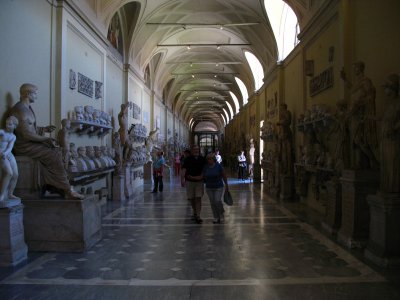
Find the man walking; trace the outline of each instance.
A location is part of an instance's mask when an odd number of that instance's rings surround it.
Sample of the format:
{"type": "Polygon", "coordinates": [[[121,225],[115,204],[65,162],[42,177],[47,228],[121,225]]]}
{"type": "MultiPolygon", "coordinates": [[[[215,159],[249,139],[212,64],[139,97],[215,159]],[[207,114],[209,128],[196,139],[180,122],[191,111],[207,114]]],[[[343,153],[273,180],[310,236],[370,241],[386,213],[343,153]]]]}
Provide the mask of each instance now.
{"type": "Polygon", "coordinates": [[[187,197],[191,203],[193,211],[193,218],[196,223],[200,224],[204,221],[200,218],[201,208],[201,199],[204,193],[204,187],[203,180],[198,178],[202,176],[203,170],[206,163],[205,158],[200,155],[200,151],[199,146],[195,145],[191,149],[191,155],[187,157],[184,161],[182,168],[181,177],[181,185],[186,187],[187,197]]]}

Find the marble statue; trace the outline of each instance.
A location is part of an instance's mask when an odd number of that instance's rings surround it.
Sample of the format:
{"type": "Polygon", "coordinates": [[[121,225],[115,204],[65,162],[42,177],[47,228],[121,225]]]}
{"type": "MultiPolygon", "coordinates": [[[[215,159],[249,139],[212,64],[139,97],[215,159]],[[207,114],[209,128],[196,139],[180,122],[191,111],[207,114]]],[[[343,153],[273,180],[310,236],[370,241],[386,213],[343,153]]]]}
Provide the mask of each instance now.
{"type": "Polygon", "coordinates": [[[16,137],[13,132],[18,125],[18,120],[14,116],[10,116],[6,121],[6,130],[0,129],[0,151],[1,167],[0,192],[0,207],[7,206],[7,203],[11,203],[17,201],[16,205],[20,203],[20,199],[13,194],[17,182],[18,176],[18,169],[16,161],[14,156],[11,151],[13,147],[16,140],[16,137]]]}
{"type": "Polygon", "coordinates": [[[69,148],[70,149],[69,153],[69,157],[68,168],[67,167],[68,172],[75,173],[79,171],[77,159],[78,159],[78,154],[74,143],[70,143],[69,148]]]}
{"type": "Polygon", "coordinates": [[[93,120],[93,116],[94,108],[92,106],[88,105],[84,106],[84,120],[88,122],[92,122],[93,120]]]}
{"type": "Polygon", "coordinates": [[[86,146],[86,155],[95,165],[95,169],[101,169],[102,167],[101,161],[97,158],[96,159],[95,152],[93,146],[86,146]]]}
{"type": "Polygon", "coordinates": [[[376,127],[375,101],[376,91],[370,79],[364,75],[365,64],[360,61],[353,64],[354,69],[355,79],[353,83],[348,80],[343,70],[341,72],[341,77],[345,82],[347,87],[350,91],[350,100],[348,112],[348,117],[350,121],[350,135],[354,148],[355,158],[352,163],[352,167],[358,169],[378,169],[378,164],[374,150],[376,150],[378,145],[376,127]]]}
{"type": "Polygon", "coordinates": [[[96,169],[95,163],[86,155],[86,147],[84,146],[79,146],[77,150],[79,157],[86,163],[87,169],[88,171],[92,171],[96,169]]]}
{"type": "Polygon", "coordinates": [[[121,110],[118,115],[119,129],[118,131],[120,136],[121,144],[124,145],[125,145],[126,142],[128,142],[128,110],[129,108],[128,104],[121,104],[121,110]]]}
{"type": "Polygon", "coordinates": [[[154,144],[155,135],[158,130],[158,128],[157,128],[154,130],[150,131],[149,135],[146,139],[145,143],[147,151],[146,154],[146,158],[147,162],[152,162],[151,152],[152,152],[154,144]]]}
{"type": "Polygon", "coordinates": [[[41,173],[44,184],[42,191],[47,187],[58,190],[65,198],[74,199],[83,199],[84,196],[74,191],[69,182],[62,158],[61,151],[57,146],[53,138],[45,136],[44,133],[50,133],[56,128],[53,126],[48,126],[40,128],[36,126],[36,118],[31,105],[37,98],[37,94],[38,90],[36,86],[32,84],[26,83],[20,87],[20,101],[14,105],[10,111],[10,116],[15,116],[19,123],[15,130],[16,140],[14,147],[14,151],[15,155],[27,156],[38,161],[41,166],[41,173]]]}
{"type": "Polygon", "coordinates": [[[88,167],[87,164],[81,156],[80,158],[80,156],[75,145],[76,144],[71,143],[70,146],[70,153],[73,160],[76,164],[77,170],[79,172],[86,172],[88,171],[88,167]]]}
{"type": "Polygon", "coordinates": [[[250,140],[250,147],[249,152],[250,164],[253,165],[254,163],[255,150],[254,141],[252,137],[250,140]]]}
{"type": "Polygon", "coordinates": [[[79,121],[83,121],[84,119],[84,110],[82,106],[75,106],[74,109],[75,116],[75,120],[79,121]]]}
{"type": "Polygon", "coordinates": [[[335,169],[340,172],[343,170],[346,164],[345,160],[346,158],[346,147],[348,142],[349,136],[348,128],[347,111],[347,103],[344,101],[338,101],[336,105],[337,109],[336,113],[331,117],[335,120],[336,125],[333,126],[331,132],[335,142],[333,150],[333,160],[335,165],[335,169]]]}
{"type": "Polygon", "coordinates": [[[380,159],[381,164],[380,167],[380,191],[388,193],[400,193],[400,155],[399,157],[400,149],[400,108],[399,85],[399,77],[396,73],[388,76],[383,86],[386,95],[391,99],[386,108],[383,114],[381,130],[380,159]]]}
{"type": "Polygon", "coordinates": [[[64,164],[66,170],[68,170],[69,158],[70,152],[70,148],[69,137],[71,129],[71,124],[70,120],[64,118],[61,122],[62,128],[58,131],[57,138],[58,143],[62,150],[62,156],[64,164]]]}
{"type": "Polygon", "coordinates": [[[281,104],[279,112],[279,119],[277,123],[278,129],[278,143],[280,167],[280,171],[281,175],[293,175],[293,165],[292,142],[292,132],[290,127],[291,125],[292,117],[290,112],[287,108],[287,104],[281,104]]]}
{"type": "Polygon", "coordinates": [[[122,152],[122,148],[121,144],[120,135],[117,131],[113,135],[113,142],[112,144],[115,151],[114,159],[116,163],[116,171],[117,173],[121,171],[122,165],[122,159],[123,161],[122,152]]]}
{"type": "Polygon", "coordinates": [[[108,167],[108,163],[106,159],[103,156],[102,150],[101,150],[100,146],[96,146],[92,147],[94,148],[96,158],[99,160],[102,166],[102,168],[106,168],[108,167]]]}

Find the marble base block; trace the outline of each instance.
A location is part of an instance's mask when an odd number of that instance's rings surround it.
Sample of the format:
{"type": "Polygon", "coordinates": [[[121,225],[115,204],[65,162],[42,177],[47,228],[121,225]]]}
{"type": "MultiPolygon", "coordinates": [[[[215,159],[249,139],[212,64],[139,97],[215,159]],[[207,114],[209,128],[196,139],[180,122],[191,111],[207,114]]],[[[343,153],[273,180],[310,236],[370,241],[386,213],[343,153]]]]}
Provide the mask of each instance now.
{"type": "Polygon", "coordinates": [[[293,200],[293,193],[294,189],[293,182],[293,177],[291,176],[281,176],[281,182],[280,195],[279,195],[281,200],[293,200]]]}
{"type": "Polygon", "coordinates": [[[339,229],[341,225],[342,211],[342,205],[341,184],[336,180],[331,180],[325,183],[328,191],[327,203],[326,212],[326,216],[325,220],[321,224],[323,230],[327,233],[331,235],[336,236],[339,229]]]}
{"type": "Polygon", "coordinates": [[[124,189],[125,191],[125,176],[121,174],[119,175],[114,175],[113,178],[113,193],[112,195],[113,201],[125,201],[125,198],[126,200],[124,189]]]}
{"type": "Polygon", "coordinates": [[[27,253],[28,249],[24,239],[23,212],[24,205],[19,204],[9,207],[0,208],[0,266],[14,266],[26,260],[27,258],[27,253]]]}
{"type": "Polygon", "coordinates": [[[144,184],[152,184],[152,169],[153,163],[151,162],[147,162],[143,167],[144,175],[143,173],[144,179],[144,184]]]}
{"type": "Polygon", "coordinates": [[[370,214],[367,202],[367,195],[376,193],[379,183],[379,173],[371,170],[344,170],[340,179],[342,190],[342,214],[341,227],[338,233],[338,242],[349,248],[360,248],[365,247],[369,234],[369,230],[370,214]]]}
{"type": "Polygon", "coordinates": [[[97,195],[91,195],[82,200],[49,199],[29,200],[22,200],[25,207],[24,225],[26,241],[30,251],[76,252],[82,252],[88,249],[100,240],[102,236],[101,225],[101,210],[97,195]]]}
{"type": "Polygon", "coordinates": [[[371,214],[370,227],[370,233],[367,247],[364,254],[366,258],[378,265],[385,267],[396,267],[400,266],[400,198],[400,194],[383,194],[379,193],[376,195],[369,195],[367,199],[370,209],[371,214]]]}

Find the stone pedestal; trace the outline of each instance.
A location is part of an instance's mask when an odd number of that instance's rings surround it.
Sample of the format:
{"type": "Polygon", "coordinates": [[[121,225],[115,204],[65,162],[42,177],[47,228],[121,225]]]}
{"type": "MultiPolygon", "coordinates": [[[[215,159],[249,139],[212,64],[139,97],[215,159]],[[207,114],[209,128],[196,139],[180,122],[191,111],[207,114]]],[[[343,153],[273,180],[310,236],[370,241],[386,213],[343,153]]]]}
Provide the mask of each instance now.
{"type": "Polygon", "coordinates": [[[281,184],[280,187],[280,194],[279,196],[281,200],[293,200],[293,193],[294,189],[293,182],[293,177],[291,176],[285,176],[285,175],[280,177],[281,184]]]}
{"type": "Polygon", "coordinates": [[[125,197],[129,199],[133,194],[133,190],[132,185],[133,178],[131,170],[131,165],[129,164],[125,166],[124,165],[123,169],[125,180],[125,190],[124,188],[125,197]]]}
{"type": "Polygon", "coordinates": [[[150,161],[143,165],[144,171],[143,169],[144,173],[143,175],[144,177],[144,183],[147,184],[152,184],[152,169],[153,163],[150,161]]]}
{"type": "Polygon", "coordinates": [[[400,194],[382,194],[380,193],[376,195],[368,195],[367,200],[369,205],[371,218],[370,221],[370,233],[368,243],[365,252],[365,257],[376,264],[385,267],[399,267],[400,265],[400,194]]]}
{"type": "Polygon", "coordinates": [[[341,225],[342,213],[342,204],[341,185],[338,180],[331,180],[326,183],[326,187],[328,192],[326,212],[326,217],[322,224],[322,229],[326,232],[331,235],[336,236],[339,229],[341,225]]]}
{"type": "Polygon", "coordinates": [[[124,189],[125,191],[125,176],[122,174],[114,174],[113,178],[113,182],[112,193],[113,201],[125,201],[126,199],[124,189]]]}
{"type": "Polygon", "coordinates": [[[26,156],[15,156],[19,171],[19,175],[17,183],[14,194],[23,199],[37,199],[40,195],[40,166],[39,162],[32,159],[26,156]]]}
{"type": "Polygon", "coordinates": [[[25,207],[24,224],[26,242],[30,251],[74,252],[82,252],[88,249],[100,240],[102,236],[101,225],[101,213],[100,206],[97,195],[91,195],[82,200],[47,199],[29,200],[22,200],[25,207]]]}
{"type": "Polygon", "coordinates": [[[380,173],[368,170],[344,170],[340,179],[342,190],[342,217],[341,228],[338,233],[338,241],[342,244],[349,248],[361,247],[365,247],[369,234],[369,228],[370,214],[367,202],[367,195],[375,194],[377,190],[379,182],[379,174],[380,173]]]}
{"type": "Polygon", "coordinates": [[[0,208],[0,266],[14,266],[22,262],[27,259],[27,246],[24,239],[23,212],[23,205],[19,203],[19,204],[8,207],[0,208]]]}
{"type": "Polygon", "coordinates": [[[253,182],[260,183],[262,181],[261,172],[261,166],[260,164],[256,162],[253,166],[253,182]]]}

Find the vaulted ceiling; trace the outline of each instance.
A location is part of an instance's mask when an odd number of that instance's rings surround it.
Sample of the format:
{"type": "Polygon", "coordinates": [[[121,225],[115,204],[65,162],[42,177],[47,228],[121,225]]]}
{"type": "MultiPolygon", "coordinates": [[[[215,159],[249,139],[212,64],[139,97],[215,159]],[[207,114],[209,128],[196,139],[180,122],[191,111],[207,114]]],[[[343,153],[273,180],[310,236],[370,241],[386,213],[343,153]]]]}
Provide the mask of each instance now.
{"type": "MultiPolygon", "coordinates": [[[[276,41],[264,7],[264,0],[92,0],[81,1],[75,0],[76,4],[106,36],[109,23],[114,14],[118,13],[121,19],[124,50],[123,60],[144,75],[147,69],[150,87],[163,98],[164,103],[186,122],[193,118],[196,124],[203,121],[215,123],[217,129],[224,126],[223,107],[229,113],[226,102],[235,107],[228,91],[232,91],[238,97],[241,107],[243,102],[239,88],[234,78],[236,76],[244,82],[250,95],[255,90],[254,79],[244,54],[244,50],[253,53],[260,61],[266,74],[275,65],[278,57],[276,41]]],[[[324,0],[319,1],[305,0],[286,0],[297,16],[301,28],[307,24],[324,0]]]]}

